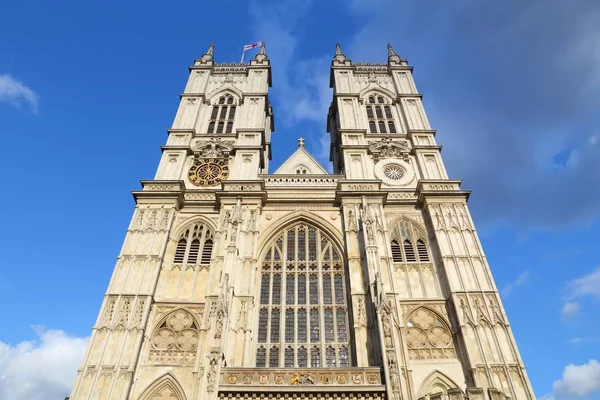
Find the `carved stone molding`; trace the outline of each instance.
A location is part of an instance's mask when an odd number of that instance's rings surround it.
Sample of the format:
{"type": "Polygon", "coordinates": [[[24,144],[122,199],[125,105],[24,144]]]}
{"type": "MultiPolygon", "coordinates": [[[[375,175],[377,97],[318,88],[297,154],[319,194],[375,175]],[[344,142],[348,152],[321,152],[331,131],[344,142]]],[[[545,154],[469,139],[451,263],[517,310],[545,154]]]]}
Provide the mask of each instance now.
{"type": "Polygon", "coordinates": [[[373,155],[375,162],[385,158],[399,158],[406,162],[409,162],[410,147],[408,141],[404,140],[399,140],[395,141],[390,138],[384,138],[378,141],[373,141],[369,142],[369,148],[368,152],[373,155]]]}
{"type": "Polygon", "coordinates": [[[266,368],[222,368],[220,376],[219,392],[226,391],[242,392],[246,391],[251,392],[255,390],[267,391],[271,390],[296,392],[303,391],[308,387],[313,391],[320,389],[325,390],[329,388],[343,391],[343,387],[353,388],[350,390],[362,389],[371,390],[382,384],[379,367],[356,367],[354,368],[337,368],[333,369],[323,368],[288,369],[266,368]]]}
{"type": "Polygon", "coordinates": [[[196,158],[224,158],[229,156],[233,151],[233,141],[223,141],[219,138],[213,137],[206,141],[200,141],[196,142],[192,149],[196,158]]]}

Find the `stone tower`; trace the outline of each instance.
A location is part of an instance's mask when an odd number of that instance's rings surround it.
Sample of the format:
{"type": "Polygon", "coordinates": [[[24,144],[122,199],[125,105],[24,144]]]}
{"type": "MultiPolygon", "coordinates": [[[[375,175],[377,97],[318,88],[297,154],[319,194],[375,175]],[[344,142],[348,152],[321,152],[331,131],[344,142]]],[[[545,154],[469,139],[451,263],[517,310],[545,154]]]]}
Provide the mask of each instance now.
{"type": "Polygon", "coordinates": [[[409,67],[389,46],[387,64],[353,64],[337,46],[331,69],[332,103],[327,117],[334,174],[329,174],[305,148],[301,137],[298,148],[272,175],[268,172],[274,118],[267,91],[271,84],[270,63],[264,45],[248,64],[215,64],[212,45],[193,65],[154,180],[142,181],[142,190],[133,192],[136,206],[70,399],[198,400],[224,398],[257,398],[438,400],[535,399],[466,203],[470,192],[460,189],[460,181],[449,180],[409,67]]]}

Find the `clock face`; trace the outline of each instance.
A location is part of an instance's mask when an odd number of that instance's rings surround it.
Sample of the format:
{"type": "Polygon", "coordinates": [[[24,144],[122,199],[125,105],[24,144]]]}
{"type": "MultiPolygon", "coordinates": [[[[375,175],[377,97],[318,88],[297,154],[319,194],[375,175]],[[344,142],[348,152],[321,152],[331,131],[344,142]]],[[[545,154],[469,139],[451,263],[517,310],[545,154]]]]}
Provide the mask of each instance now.
{"type": "Polygon", "coordinates": [[[228,166],[228,161],[225,159],[204,159],[198,161],[190,168],[188,176],[190,182],[197,186],[210,186],[219,184],[223,180],[227,178],[229,173],[228,166]]]}

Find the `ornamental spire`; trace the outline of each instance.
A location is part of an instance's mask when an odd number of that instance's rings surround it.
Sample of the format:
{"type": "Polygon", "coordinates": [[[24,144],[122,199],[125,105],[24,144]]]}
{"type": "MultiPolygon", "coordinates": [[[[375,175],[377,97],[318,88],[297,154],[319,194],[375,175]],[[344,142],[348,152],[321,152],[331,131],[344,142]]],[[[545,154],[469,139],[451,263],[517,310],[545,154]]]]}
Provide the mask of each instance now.
{"type": "Polygon", "coordinates": [[[201,64],[205,64],[212,63],[213,61],[214,46],[214,42],[211,42],[208,49],[205,54],[204,54],[197,60],[195,61],[201,64]]]}
{"type": "Polygon", "coordinates": [[[333,59],[336,62],[340,62],[342,63],[347,60],[346,59],[345,55],[342,52],[341,47],[339,43],[336,43],[336,46],[335,55],[333,59]]]}
{"type": "Polygon", "coordinates": [[[391,44],[389,43],[387,44],[388,56],[388,63],[391,64],[400,64],[402,60],[395,52],[393,49],[391,44]]]}
{"type": "Polygon", "coordinates": [[[262,62],[269,59],[266,53],[266,46],[264,40],[260,45],[260,49],[259,51],[253,59],[259,62],[262,62]]]}

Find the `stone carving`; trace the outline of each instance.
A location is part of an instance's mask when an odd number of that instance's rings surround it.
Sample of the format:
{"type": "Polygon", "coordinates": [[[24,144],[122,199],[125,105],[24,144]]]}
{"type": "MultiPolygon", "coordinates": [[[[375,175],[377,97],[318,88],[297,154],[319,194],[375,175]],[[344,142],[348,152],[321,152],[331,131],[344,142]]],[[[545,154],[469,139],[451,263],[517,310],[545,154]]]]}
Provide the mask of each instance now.
{"type": "Polygon", "coordinates": [[[474,301],[476,313],[476,318],[478,322],[482,321],[483,320],[489,322],[489,318],[488,318],[482,305],[479,298],[475,297],[474,301]]]}
{"type": "Polygon", "coordinates": [[[106,327],[110,326],[110,324],[113,318],[115,310],[116,302],[117,299],[114,297],[110,297],[107,302],[105,310],[100,326],[104,326],[106,327]]]}
{"type": "Polygon", "coordinates": [[[228,73],[226,74],[219,74],[211,76],[209,80],[209,84],[218,84],[225,85],[226,83],[235,84],[242,84],[247,82],[247,75],[237,74],[228,73]]]}
{"type": "Polygon", "coordinates": [[[471,229],[471,226],[468,218],[464,212],[461,212],[461,213],[460,217],[462,225],[462,229],[471,229]]]}
{"type": "Polygon", "coordinates": [[[194,154],[196,158],[223,158],[228,157],[233,150],[233,141],[222,141],[221,138],[212,137],[207,141],[198,141],[193,147],[194,154]]]}
{"type": "MultiPolygon", "coordinates": [[[[310,370],[283,368],[268,368],[268,370],[261,370],[257,375],[256,372],[248,372],[248,368],[230,368],[224,367],[221,372],[222,377],[222,381],[225,385],[238,386],[258,386],[272,384],[283,386],[309,386],[317,388],[336,383],[336,384],[351,387],[361,386],[366,384],[371,385],[381,385],[380,369],[376,367],[346,368],[310,368],[310,370]]],[[[333,396],[334,392],[327,395],[333,396]]]]}
{"type": "Polygon", "coordinates": [[[373,155],[375,162],[385,158],[400,158],[407,162],[409,161],[410,148],[407,140],[403,140],[395,141],[390,138],[384,138],[378,141],[369,142],[369,153],[373,155]]]}
{"type": "Polygon", "coordinates": [[[221,231],[226,232],[230,216],[230,212],[228,211],[226,211],[221,222],[221,231]]]}
{"type": "Polygon", "coordinates": [[[291,377],[289,381],[289,385],[313,385],[315,384],[314,379],[310,374],[305,372],[300,372],[302,373],[296,373],[291,377]]]}
{"type": "Polygon", "coordinates": [[[364,222],[366,234],[367,236],[367,244],[369,245],[373,245],[375,240],[374,238],[373,221],[367,218],[364,222]]]}
{"type": "Polygon", "coordinates": [[[215,331],[214,338],[216,339],[220,339],[222,335],[223,322],[224,314],[223,310],[219,310],[218,309],[216,318],[215,331]]]}
{"type": "Polygon", "coordinates": [[[139,327],[143,326],[142,325],[144,314],[145,303],[145,299],[141,298],[139,298],[136,310],[134,317],[133,325],[139,327]]]}
{"type": "Polygon", "coordinates": [[[128,324],[131,306],[131,298],[126,297],[121,299],[120,310],[117,319],[115,323],[115,326],[122,326],[126,328],[128,327],[128,324]]]}
{"type": "Polygon", "coordinates": [[[165,317],[152,334],[151,341],[151,348],[149,354],[150,360],[157,363],[170,363],[193,364],[196,358],[196,351],[199,339],[199,330],[194,318],[190,313],[181,309],[172,312],[165,317]]]}
{"type": "Polygon", "coordinates": [[[367,320],[365,307],[364,302],[365,301],[361,298],[358,299],[358,304],[357,311],[358,317],[357,319],[359,327],[365,328],[367,325],[367,320]]]}
{"type": "Polygon", "coordinates": [[[425,307],[420,307],[411,313],[406,323],[406,332],[405,334],[409,350],[408,352],[411,359],[447,359],[456,357],[451,333],[445,322],[436,314],[425,307]]]}
{"type": "Polygon", "coordinates": [[[398,373],[398,368],[395,356],[393,352],[389,351],[387,354],[388,362],[388,370],[390,377],[390,382],[392,389],[392,391],[397,392],[400,390],[400,381],[398,373]]]}
{"type": "Polygon", "coordinates": [[[256,213],[254,210],[250,210],[249,217],[247,222],[246,229],[248,231],[254,232],[256,229],[256,213]]]}
{"type": "Polygon", "coordinates": [[[465,299],[464,298],[460,298],[460,304],[462,312],[463,320],[463,324],[468,323],[474,324],[469,308],[469,306],[465,303],[465,299]]]}
{"type": "Polygon", "coordinates": [[[490,307],[492,311],[492,318],[494,323],[500,323],[504,324],[504,320],[501,314],[496,301],[493,297],[490,297],[489,300],[490,307]]]}
{"type": "Polygon", "coordinates": [[[247,302],[245,301],[241,301],[240,304],[240,309],[237,322],[237,330],[239,331],[240,329],[245,331],[246,330],[247,322],[247,311],[246,306],[247,302]]]}
{"type": "Polygon", "coordinates": [[[210,360],[209,363],[207,375],[207,392],[211,393],[214,392],[214,388],[216,380],[217,369],[217,365],[218,363],[217,358],[213,356],[210,360]]]}
{"type": "Polygon", "coordinates": [[[348,230],[351,232],[358,232],[358,230],[355,216],[353,211],[351,210],[349,210],[348,217],[348,230]]]}
{"type": "Polygon", "coordinates": [[[385,310],[381,312],[382,326],[384,336],[385,344],[386,348],[391,348],[393,347],[392,338],[392,332],[390,324],[390,318],[387,312],[385,310]]]}

